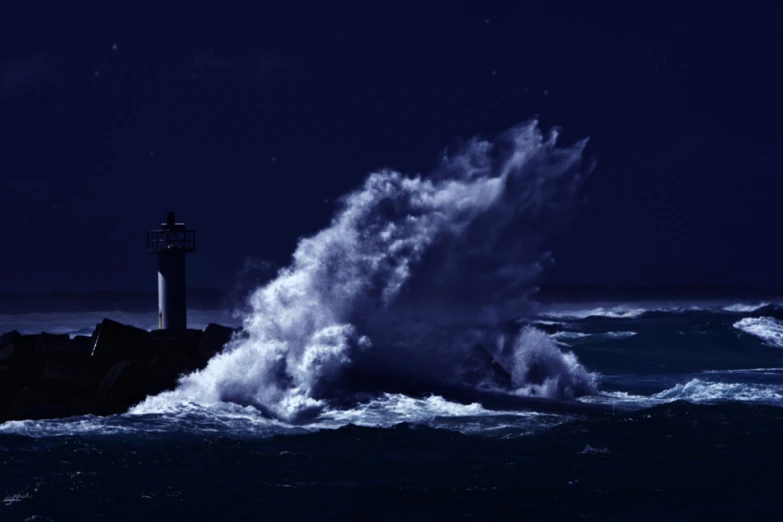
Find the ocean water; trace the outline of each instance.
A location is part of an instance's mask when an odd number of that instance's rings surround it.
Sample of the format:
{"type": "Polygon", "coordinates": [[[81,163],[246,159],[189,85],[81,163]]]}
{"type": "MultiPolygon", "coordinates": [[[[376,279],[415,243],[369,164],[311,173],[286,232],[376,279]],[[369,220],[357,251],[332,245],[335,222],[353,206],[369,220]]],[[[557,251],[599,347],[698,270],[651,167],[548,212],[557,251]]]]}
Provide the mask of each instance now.
{"type": "MultiPolygon", "coordinates": [[[[293,422],[267,417],[251,405],[180,403],[165,411],[143,411],[103,418],[91,416],[59,420],[10,422],[0,425],[0,516],[2,520],[400,520],[558,520],[584,518],[616,520],[771,520],[783,513],[778,499],[783,425],[783,353],[780,343],[783,309],[777,305],[675,305],[670,307],[585,305],[580,309],[564,307],[529,320],[563,350],[573,352],[589,371],[599,373],[597,392],[574,400],[579,406],[560,412],[520,399],[485,408],[479,393],[474,401],[448,400],[434,393],[416,397],[384,392],[346,406],[326,407],[311,419],[293,422]]],[[[37,330],[56,330],[59,314],[40,314],[37,330]]]]}
{"type": "MultiPolygon", "coordinates": [[[[680,295],[658,302],[537,303],[535,293],[553,256],[545,246],[583,202],[580,189],[593,168],[583,157],[584,142],[563,148],[529,121],[491,140],[475,139],[445,156],[439,167],[425,177],[388,170],[372,173],[358,189],[342,198],[331,223],[315,235],[301,239],[289,265],[252,293],[240,311],[191,312],[191,325],[238,321],[244,330],[201,370],[181,378],[176,389],[148,398],[123,415],[3,423],[0,429],[0,520],[576,520],[778,520],[783,514],[780,502],[783,420],[783,312],[779,302],[696,301],[680,295]]],[[[102,316],[149,328],[150,316],[125,312],[68,314],[19,314],[0,317],[0,326],[27,332],[89,333],[102,316]]]]}

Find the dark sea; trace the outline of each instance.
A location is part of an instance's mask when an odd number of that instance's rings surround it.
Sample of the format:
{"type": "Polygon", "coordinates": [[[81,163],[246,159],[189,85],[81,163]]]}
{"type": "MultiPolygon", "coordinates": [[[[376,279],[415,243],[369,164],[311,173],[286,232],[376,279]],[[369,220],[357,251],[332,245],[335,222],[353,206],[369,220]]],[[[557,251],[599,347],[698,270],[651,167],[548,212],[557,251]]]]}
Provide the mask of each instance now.
{"type": "MultiPolygon", "coordinates": [[[[463,521],[486,520],[782,520],[783,506],[778,497],[783,481],[783,309],[776,303],[663,301],[634,304],[547,304],[523,325],[530,339],[545,339],[571,362],[578,361],[595,379],[595,391],[575,398],[538,398],[543,394],[485,390],[471,398],[461,394],[374,392],[339,401],[323,400],[305,416],[274,415],[246,402],[183,400],[149,401],[127,414],[103,418],[90,416],[57,420],[8,422],[0,426],[0,521],[274,520],[463,521]]],[[[109,312],[102,314],[33,314],[0,316],[0,329],[80,333],[106,314],[139,326],[153,327],[146,316],[109,312]]],[[[192,322],[231,322],[228,316],[193,311],[192,322]]]]}

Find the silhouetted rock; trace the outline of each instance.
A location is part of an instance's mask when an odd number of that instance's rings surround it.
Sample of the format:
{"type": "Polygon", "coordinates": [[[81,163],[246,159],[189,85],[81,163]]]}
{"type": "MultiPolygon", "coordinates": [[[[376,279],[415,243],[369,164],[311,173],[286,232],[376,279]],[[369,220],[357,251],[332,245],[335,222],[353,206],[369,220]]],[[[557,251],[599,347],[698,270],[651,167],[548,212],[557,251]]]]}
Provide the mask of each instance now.
{"type": "Polygon", "coordinates": [[[95,408],[94,413],[101,415],[122,413],[135,404],[142,401],[147,395],[151,394],[150,384],[145,378],[145,374],[141,370],[139,364],[128,361],[121,361],[111,366],[95,391],[95,408]]]}
{"type": "Polygon", "coordinates": [[[32,385],[21,389],[13,399],[8,409],[7,417],[13,419],[32,419],[59,418],[90,413],[91,399],[90,394],[62,389],[58,386],[32,385]]]}
{"type": "Polygon", "coordinates": [[[7,345],[0,349],[0,364],[6,364],[14,360],[17,354],[17,347],[15,343],[12,343],[7,345]]]}
{"type": "Polygon", "coordinates": [[[43,333],[37,336],[37,341],[34,349],[34,353],[37,360],[42,361],[46,361],[55,358],[64,357],[69,350],[70,344],[70,337],[66,334],[51,334],[43,333]]]}
{"type": "Polygon", "coordinates": [[[0,364],[0,391],[2,388],[10,379],[11,374],[9,372],[12,370],[7,366],[1,366],[0,364]]]}
{"type": "Polygon", "coordinates": [[[85,364],[66,360],[56,359],[47,361],[40,379],[39,383],[70,389],[85,391],[91,391],[94,387],[94,383],[90,376],[89,367],[85,364]]]}
{"type": "Polygon", "coordinates": [[[161,330],[149,332],[104,318],[90,337],[46,334],[22,335],[15,331],[0,335],[0,422],[11,419],[37,419],[81,415],[88,413],[101,415],[121,413],[149,396],[174,387],[181,376],[204,367],[210,357],[221,350],[236,330],[213,324],[205,330],[161,330]]]}
{"type": "Polygon", "coordinates": [[[155,393],[174,387],[179,377],[195,370],[201,366],[197,350],[203,333],[198,330],[186,330],[182,331],[170,330],[161,330],[150,333],[150,352],[153,356],[147,366],[147,373],[146,377],[155,393]]]}
{"type": "Polygon", "coordinates": [[[118,382],[123,374],[129,368],[132,363],[129,361],[121,361],[111,366],[106,374],[99,384],[95,392],[96,398],[104,401],[112,395],[118,382]]]}
{"type": "Polygon", "coordinates": [[[104,319],[98,326],[93,335],[94,342],[91,353],[92,360],[103,365],[107,368],[117,362],[124,360],[135,361],[144,363],[149,355],[147,344],[150,334],[145,330],[122,324],[109,319],[104,319]]]}
{"type": "Polygon", "coordinates": [[[10,404],[8,407],[8,418],[16,419],[30,418],[24,416],[34,408],[37,402],[32,393],[28,385],[17,391],[17,392],[11,400],[10,404]]]}
{"type": "Polygon", "coordinates": [[[0,366],[0,412],[6,407],[9,400],[18,389],[13,381],[15,381],[14,374],[9,366],[0,366]]]}
{"type": "Polygon", "coordinates": [[[13,341],[0,350],[0,365],[8,366],[13,373],[15,379],[27,382],[37,379],[43,366],[37,363],[34,354],[34,347],[37,342],[38,336],[16,335],[13,341]]]}
{"type": "Polygon", "coordinates": [[[488,382],[500,388],[510,388],[511,384],[511,376],[505,369],[482,344],[475,344],[470,351],[468,357],[463,365],[463,376],[466,381],[473,385],[477,385],[488,382]]]}
{"type": "Polygon", "coordinates": [[[70,342],[67,350],[64,355],[66,359],[77,361],[83,361],[88,360],[91,356],[93,345],[90,337],[84,336],[75,336],[70,342]]]}
{"type": "Polygon", "coordinates": [[[18,331],[14,330],[13,331],[7,332],[1,335],[0,336],[0,349],[8,345],[17,341],[20,337],[21,339],[21,335],[18,331]]]}
{"type": "Polygon", "coordinates": [[[201,360],[205,363],[215,355],[220,352],[229,341],[235,332],[234,329],[220,325],[214,324],[209,324],[206,328],[201,338],[201,342],[198,348],[198,352],[201,360]]]}

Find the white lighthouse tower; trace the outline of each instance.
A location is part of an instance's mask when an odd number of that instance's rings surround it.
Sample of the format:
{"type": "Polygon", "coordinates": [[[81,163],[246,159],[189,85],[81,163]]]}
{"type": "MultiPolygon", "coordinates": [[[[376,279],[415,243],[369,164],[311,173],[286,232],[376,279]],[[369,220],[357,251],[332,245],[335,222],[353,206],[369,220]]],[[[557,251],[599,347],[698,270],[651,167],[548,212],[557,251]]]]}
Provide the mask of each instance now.
{"type": "Polygon", "coordinates": [[[185,254],[195,252],[195,231],[187,229],[184,223],[176,223],[174,212],[168,212],[166,222],[161,224],[160,229],[147,231],[147,252],[157,254],[158,258],[158,283],[159,329],[187,329],[185,254]]]}

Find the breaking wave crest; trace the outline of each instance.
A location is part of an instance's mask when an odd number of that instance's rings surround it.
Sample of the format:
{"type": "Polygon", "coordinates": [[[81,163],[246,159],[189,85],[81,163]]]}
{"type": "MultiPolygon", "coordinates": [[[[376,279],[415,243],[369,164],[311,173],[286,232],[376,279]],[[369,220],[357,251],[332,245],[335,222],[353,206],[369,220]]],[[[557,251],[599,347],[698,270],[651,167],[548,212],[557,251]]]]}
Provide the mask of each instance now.
{"type": "Polygon", "coordinates": [[[516,394],[568,399],[595,391],[595,377],[584,369],[573,354],[563,352],[544,334],[530,327],[517,331],[513,321],[531,311],[529,299],[550,256],[544,243],[579,203],[579,189],[590,169],[583,165],[584,140],[568,147],[556,147],[557,132],[542,136],[535,121],[512,128],[491,141],[473,139],[453,154],[445,153],[440,166],[428,176],[410,176],[389,169],[371,173],[360,188],[344,197],[330,226],[299,242],[290,265],[251,295],[242,338],[236,338],[201,371],[182,378],[177,389],[146,400],[133,413],[161,412],[174,403],[211,404],[225,402],[254,407],[277,419],[305,421],[321,414],[328,405],[369,393],[429,392],[437,383],[506,390],[516,394]]]}
{"type": "Polygon", "coordinates": [[[659,404],[683,400],[693,403],[740,402],[765,404],[779,406],[783,406],[783,385],[777,384],[726,382],[694,378],[682,383],[678,383],[673,386],[662,391],[651,395],[638,395],[622,391],[605,391],[595,396],[582,398],[585,402],[610,404],[616,408],[628,407],[633,409],[650,407],[659,404]]]}
{"type": "Polygon", "coordinates": [[[711,382],[698,379],[693,379],[686,383],[676,385],[672,388],[656,394],[654,398],[662,400],[687,400],[691,402],[726,401],[736,401],[780,404],[783,399],[783,387],[779,385],[721,382],[711,382]]]}
{"type": "Polygon", "coordinates": [[[756,336],[769,345],[779,348],[783,348],[783,323],[773,318],[767,317],[754,317],[750,318],[745,318],[733,324],[733,327],[748,334],[756,336]]]}
{"type": "Polygon", "coordinates": [[[681,315],[696,312],[739,314],[758,313],[780,313],[780,305],[764,302],[752,304],[746,303],[704,302],[654,302],[648,302],[613,304],[601,304],[593,303],[585,305],[579,304],[559,304],[551,306],[549,310],[543,310],[538,314],[540,324],[569,321],[577,321],[596,318],[615,319],[637,319],[653,315],[681,315]]]}

